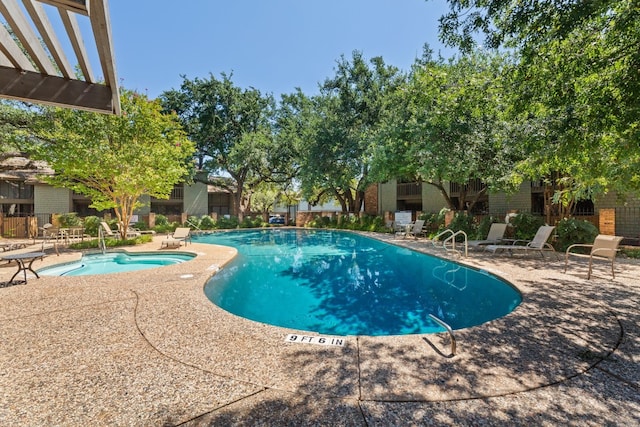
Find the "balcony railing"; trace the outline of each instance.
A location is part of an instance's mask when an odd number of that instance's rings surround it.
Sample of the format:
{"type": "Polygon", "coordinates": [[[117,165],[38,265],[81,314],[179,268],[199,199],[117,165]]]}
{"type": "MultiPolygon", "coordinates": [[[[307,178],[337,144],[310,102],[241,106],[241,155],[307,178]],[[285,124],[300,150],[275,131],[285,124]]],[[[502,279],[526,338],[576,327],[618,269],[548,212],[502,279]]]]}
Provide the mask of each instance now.
{"type": "Polygon", "coordinates": [[[397,184],[397,194],[398,198],[421,197],[422,193],[422,186],[420,182],[414,182],[412,183],[401,183],[397,184]]]}
{"type": "Polygon", "coordinates": [[[479,179],[472,179],[467,183],[463,185],[456,183],[450,182],[450,196],[458,196],[463,189],[463,187],[466,187],[466,193],[469,195],[477,194],[478,193],[486,188],[486,184],[479,179]]]}

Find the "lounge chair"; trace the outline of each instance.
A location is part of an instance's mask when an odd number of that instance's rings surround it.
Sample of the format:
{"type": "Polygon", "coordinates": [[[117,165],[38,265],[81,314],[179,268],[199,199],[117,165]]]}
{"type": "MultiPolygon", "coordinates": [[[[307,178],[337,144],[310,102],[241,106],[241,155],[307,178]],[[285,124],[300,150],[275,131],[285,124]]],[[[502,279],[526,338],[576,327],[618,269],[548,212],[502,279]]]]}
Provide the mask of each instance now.
{"type": "Polygon", "coordinates": [[[27,247],[31,242],[25,241],[12,240],[2,239],[0,242],[0,249],[4,252],[27,247]]]}
{"type": "Polygon", "coordinates": [[[605,235],[600,234],[596,236],[593,244],[574,244],[568,247],[566,251],[565,264],[564,272],[566,273],[568,263],[570,255],[589,258],[589,262],[587,279],[590,279],[592,271],[592,263],[594,258],[605,259],[611,261],[611,267],[612,277],[615,278],[614,267],[615,258],[617,254],[619,245],[623,238],[619,236],[605,235]],[[584,254],[572,252],[575,248],[590,248],[590,254],[584,254]]]}
{"type": "MultiPolygon", "coordinates": [[[[126,238],[133,238],[137,237],[141,235],[140,231],[129,226],[126,230],[126,238]]],[[[123,228],[121,224],[119,222],[118,224],[118,232],[121,234],[123,228]]]]}
{"type": "Polygon", "coordinates": [[[545,226],[540,227],[531,241],[521,240],[514,240],[512,244],[487,245],[485,250],[495,253],[499,251],[508,251],[511,256],[514,251],[526,251],[524,252],[534,251],[539,252],[543,258],[545,251],[550,251],[557,255],[552,245],[547,242],[556,226],[545,226]]]}
{"type": "Polygon", "coordinates": [[[495,245],[499,244],[504,241],[504,236],[506,231],[507,225],[506,223],[492,223],[486,239],[484,240],[472,240],[468,241],[468,247],[477,249],[489,245],[495,245]]]}
{"type": "Polygon", "coordinates": [[[171,238],[173,237],[167,236],[161,243],[161,248],[159,249],[168,248],[179,248],[182,244],[182,240],[176,239],[171,238]]]}
{"type": "Polygon", "coordinates": [[[418,235],[423,233],[422,229],[424,225],[425,221],[423,220],[417,220],[412,224],[406,225],[403,231],[396,232],[396,236],[398,235],[402,235],[406,238],[408,236],[413,236],[417,240],[418,235]]]}
{"type": "Polygon", "coordinates": [[[101,221],[100,224],[101,229],[102,227],[102,233],[105,238],[119,238],[119,235],[116,234],[105,221],[101,221]]]}
{"type": "Polygon", "coordinates": [[[188,242],[191,242],[191,229],[188,227],[178,227],[173,233],[167,236],[161,243],[161,248],[171,248],[180,247],[182,242],[184,242],[186,247],[188,242]]]}

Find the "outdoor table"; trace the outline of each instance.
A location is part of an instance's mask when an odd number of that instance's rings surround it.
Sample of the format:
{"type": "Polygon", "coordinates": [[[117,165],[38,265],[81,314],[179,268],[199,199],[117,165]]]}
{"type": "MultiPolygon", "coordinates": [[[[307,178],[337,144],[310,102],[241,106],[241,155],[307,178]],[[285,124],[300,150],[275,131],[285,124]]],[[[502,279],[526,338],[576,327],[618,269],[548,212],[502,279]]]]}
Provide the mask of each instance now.
{"type": "Polygon", "coordinates": [[[27,282],[27,270],[31,271],[38,279],[39,275],[32,268],[33,262],[37,259],[43,259],[46,254],[43,252],[32,252],[28,253],[24,253],[3,255],[0,259],[8,261],[10,262],[15,260],[18,265],[18,270],[12,277],[9,282],[13,282],[16,276],[22,271],[24,272],[24,277],[25,285],[27,282]],[[25,264],[28,262],[28,265],[25,264]]]}

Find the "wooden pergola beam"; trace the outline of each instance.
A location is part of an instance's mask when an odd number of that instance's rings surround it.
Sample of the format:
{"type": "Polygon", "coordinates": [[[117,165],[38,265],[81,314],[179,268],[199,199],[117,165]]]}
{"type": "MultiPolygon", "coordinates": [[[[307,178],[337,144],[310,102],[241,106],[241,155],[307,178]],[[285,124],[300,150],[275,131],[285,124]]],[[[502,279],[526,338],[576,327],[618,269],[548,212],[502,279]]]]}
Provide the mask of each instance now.
{"type": "Polygon", "coordinates": [[[108,10],[108,0],[23,0],[24,9],[19,7],[16,0],[0,0],[0,14],[5,17],[9,30],[0,24],[0,97],[19,100],[107,113],[121,114],[118,84],[108,10]],[[104,82],[97,81],[93,74],[89,56],[76,18],[79,13],[89,18],[103,76],[104,82]],[[57,37],[65,35],[73,49],[82,77],[76,76],[57,37]],[[56,34],[41,3],[49,4],[59,13],[64,27],[60,34],[56,34]],[[27,19],[25,12],[30,16],[32,25],[27,19]]]}
{"type": "Polygon", "coordinates": [[[68,107],[103,113],[115,113],[113,102],[112,91],[110,87],[100,84],[90,83],[78,80],[72,80],[61,77],[43,75],[37,72],[21,71],[12,68],[0,66],[0,93],[7,98],[19,100],[33,100],[47,105],[68,107]]]}

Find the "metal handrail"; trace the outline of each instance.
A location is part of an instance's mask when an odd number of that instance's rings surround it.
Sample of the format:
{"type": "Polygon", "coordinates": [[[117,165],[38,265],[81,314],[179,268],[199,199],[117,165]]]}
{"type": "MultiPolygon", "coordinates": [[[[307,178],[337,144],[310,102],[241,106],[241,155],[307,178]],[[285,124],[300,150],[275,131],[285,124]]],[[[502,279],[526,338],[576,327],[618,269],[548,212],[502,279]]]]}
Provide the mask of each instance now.
{"type": "Polygon", "coordinates": [[[445,322],[434,315],[433,314],[429,314],[430,318],[441,326],[446,329],[450,336],[451,342],[451,354],[455,356],[456,350],[456,343],[455,336],[454,336],[452,328],[446,323],[445,322]]]}
{"type": "Polygon", "coordinates": [[[188,219],[184,222],[187,224],[194,228],[194,229],[198,231],[198,234],[202,234],[203,232],[201,228],[195,224],[194,224],[188,219]]]}
{"type": "MultiPolygon", "coordinates": [[[[433,245],[435,246],[436,242],[438,241],[440,237],[448,233],[452,234],[454,233],[451,229],[447,229],[445,230],[434,237],[431,239],[433,245]]],[[[444,246],[444,241],[443,244],[444,246]]]]}
{"type": "Polygon", "coordinates": [[[106,254],[106,243],[103,230],[102,231],[102,227],[99,227],[98,230],[98,247],[102,249],[102,253],[105,254],[106,254]]]}
{"type": "Polygon", "coordinates": [[[456,251],[455,246],[455,242],[456,244],[455,237],[458,235],[462,234],[464,237],[464,244],[465,248],[464,255],[466,258],[468,255],[468,240],[467,235],[463,230],[459,230],[443,241],[443,246],[446,250],[446,245],[448,241],[452,240],[452,250],[456,251]]]}

